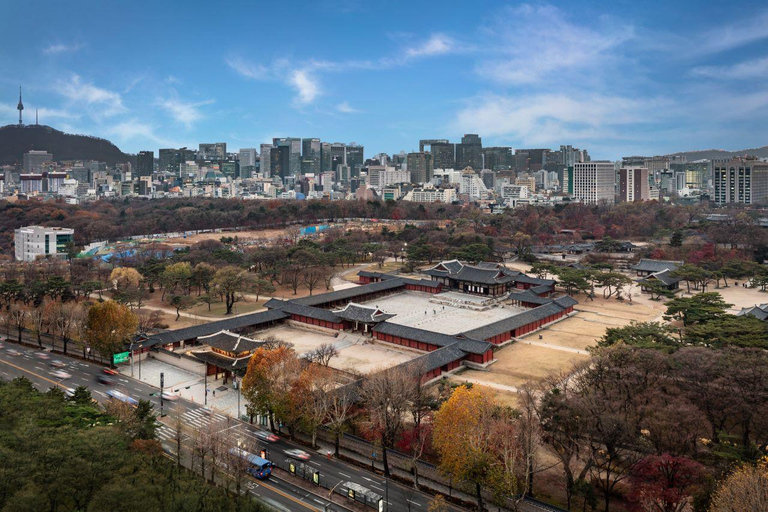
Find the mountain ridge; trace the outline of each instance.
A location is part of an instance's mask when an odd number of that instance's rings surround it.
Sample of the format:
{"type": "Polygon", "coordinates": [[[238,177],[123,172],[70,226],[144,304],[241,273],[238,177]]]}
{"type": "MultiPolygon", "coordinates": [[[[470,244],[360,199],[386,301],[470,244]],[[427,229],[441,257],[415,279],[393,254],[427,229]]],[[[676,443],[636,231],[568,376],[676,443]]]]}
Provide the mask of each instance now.
{"type": "Polygon", "coordinates": [[[23,154],[31,150],[42,150],[50,152],[56,161],[75,160],[93,160],[105,162],[109,165],[135,161],[135,156],[123,152],[109,140],[89,135],[69,134],[46,125],[7,125],[0,127],[0,165],[14,164],[21,165],[23,158],[23,154]]]}

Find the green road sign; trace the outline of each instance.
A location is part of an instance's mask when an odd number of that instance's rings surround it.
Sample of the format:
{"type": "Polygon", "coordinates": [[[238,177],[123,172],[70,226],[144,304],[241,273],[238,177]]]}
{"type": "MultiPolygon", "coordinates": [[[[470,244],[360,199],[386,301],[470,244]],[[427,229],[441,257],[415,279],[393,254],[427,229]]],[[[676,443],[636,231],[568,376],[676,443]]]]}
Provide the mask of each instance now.
{"type": "Polygon", "coordinates": [[[130,356],[130,352],[125,352],[121,353],[118,353],[113,355],[113,364],[117,364],[121,363],[126,362],[128,361],[130,356]]]}
{"type": "Polygon", "coordinates": [[[313,483],[317,485],[319,485],[319,477],[320,477],[319,473],[315,472],[314,474],[313,472],[313,483]]]}

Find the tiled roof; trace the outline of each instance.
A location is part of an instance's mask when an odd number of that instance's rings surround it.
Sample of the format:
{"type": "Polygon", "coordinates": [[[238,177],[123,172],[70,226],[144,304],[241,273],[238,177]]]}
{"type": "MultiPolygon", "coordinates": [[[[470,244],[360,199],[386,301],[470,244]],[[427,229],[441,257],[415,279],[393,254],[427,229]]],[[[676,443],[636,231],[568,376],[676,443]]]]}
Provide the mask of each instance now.
{"type": "Polygon", "coordinates": [[[396,277],[391,279],[353,287],[327,293],[290,300],[294,303],[309,306],[319,306],[342,300],[351,300],[366,294],[404,287],[405,285],[403,278],[396,277]]]}
{"type": "Polygon", "coordinates": [[[543,279],[532,276],[529,276],[523,273],[521,273],[515,277],[514,281],[533,285],[541,285],[554,286],[556,283],[556,281],[551,279],[543,279]]]}
{"type": "Polygon", "coordinates": [[[189,354],[202,361],[220,367],[218,368],[233,370],[238,370],[246,368],[251,357],[251,355],[239,358],[229,358],[220,354],[210,351],[190,351],[189,354]]]}
{"type": "Polygon", "coordinates": [[[630,268],[637,271],[654,273],[657,272],[661,272],[665,270],[674,270],[685,263],[682,261],[660,260],[648,259],[642,259],[636,264],[630,268]]]}
{"type": "Polygon", "coordinates": [[[333,313],[342,318],[351,321],[371,323],[381,322],[395,316],[394,314],[389,314],[381,312],[378,308],[365,306],[350,302],[343,309],[333,311],[333,313]]]}
{"type": "Polygon", "coordinates": [[[679,282],[682,279],[670,276],[671,270],[663,270],[665,271],[657,272],[653,273],[642,279],[638,282],[648,282],[652,278],[654,278],[662,283],[667,286],[669,286],[679,282]]]}
{"type": "Polygon", "coordinates": [[[341,323],[342,319],[333,312],[317,307],[301,304],[294,300],[284,301],[276,299],[272,299],[265,304],[266,307],[282,311],[289,314],[298,315],[319,320],[335,323],[341,323]]]}
{"type": "Polygon", "coordinates": [[[503,333],[508,332],[546,317],[563,311],[566,308],[553,301],[553,302],[528,310],[524,312],[486,325],[475,329],[461,333],[469,338],[486,340],[503,333]]]}
{"type": "Polygon", "coordinates": [[[742,308],[741,311],[736,314],[736,316],[745,316],[750,315],[760,320],[764,320],[768,319],[768,308],[764,307],[765,305],[755,306],[747,308],[742,308]]]}
{"type": "Polygon", "coordinates": [[[475,354],[484,354],[492,345],[484,340],[474,339],[468,336],[456,336],[439,333],[416,328],[388,322],[383,322],[373,327],[373,331],[433,345],[441,347],[445,347],[458,343],[460,347],[467,352],[475,354]]]}
{"type": "Polygon", "coordinates": [[[145,344],[145,346],[152,346],[160,344],[168,344],[214,334],[224,330],[233,331],[247,327],[253,327],[283,319],[288,317],[289,315],[281,311],[273,310],[244,315],[180,329],[171,330],[156,334],[150,337],[145,344]]]}
{"type": "Polygon", "coordinates": [[[514,300],[541,305],[549,303],[553,301],[553,299],[546,297],[540,297],[530,289],[523,291],[514,291],[509,294],[507,298],[510,300],[514,300]]]}
{"type": "Polygon", "coordinates": [[[198,341],[223,351],[234,353],[240,353],[255,350],[263,343],[228,331],[221,331],[211,335],[197,337],[198,341]]]}
{"type": "Polygon", "coordinates": [[[465,265],[459,272],[450,276],[451,278],[461,281],[491,285],[511,282],[516,278],[515,274],[505,269],[487,269],[465,265]]]}

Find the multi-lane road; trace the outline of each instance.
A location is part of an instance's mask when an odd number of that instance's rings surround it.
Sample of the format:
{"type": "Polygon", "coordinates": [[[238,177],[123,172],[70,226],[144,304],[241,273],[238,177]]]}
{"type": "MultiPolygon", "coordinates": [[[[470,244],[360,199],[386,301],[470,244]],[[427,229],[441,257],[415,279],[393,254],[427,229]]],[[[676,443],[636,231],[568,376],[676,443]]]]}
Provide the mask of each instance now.
{"type": "MultiPolygon", "coordinates": [[[[175,453],[175,423],[178,416],[184,426],[184,435],[188,437],[196,431],[210,430],[227,432],[255,449],[266,448],[270,460],[283,463],[290,458],[285,450],[302,449],[310,452],[310,459],[304,463],[313,471],[319,472],[325,486],[343,488],[348,481],[386,497],[387,510],[395,511],[408,510],[426,511],[431,500],[430,496],[359,468],[308,450],[283,439],[269,443],[262,442],[263,431],[253,425],[229,418],[189,401],[180,399],[172,401],[164,400],[165,417],[160,420],[164,423],[158,430],[158,438],[166,450],[175,453]]],[[[108,385],[98,383],[98,377],[103,374],[103,366],[57,354],[48,354],[47,359],[41,358],[39,350],[0,340],[0,379],[10,380],[24,375],[39,389],[43,391],[55,386],[74,388],[80,385],[87,386],[97,401],[106,402],[108,390],[114,388],[134,398],[151,400],[159,413],[160,407],[158,389],[125,376],[116,375],[114,384],[108,385]],[[66,380],[56,377],[50,363],[56,359],[64,363],[63,371],[70,375],[66,380]]],[[[336,494],[333,505],[328,500],[328,490],[321,487],[308,491],[311,486],[297,484],[300,480],[281,471],[265,481],[249,480],[248,491],[277,508],[287,510],[346,510],[359,509],[336,494]]],[[[452,506],[451,511],[464,510],[452,506]]]]}

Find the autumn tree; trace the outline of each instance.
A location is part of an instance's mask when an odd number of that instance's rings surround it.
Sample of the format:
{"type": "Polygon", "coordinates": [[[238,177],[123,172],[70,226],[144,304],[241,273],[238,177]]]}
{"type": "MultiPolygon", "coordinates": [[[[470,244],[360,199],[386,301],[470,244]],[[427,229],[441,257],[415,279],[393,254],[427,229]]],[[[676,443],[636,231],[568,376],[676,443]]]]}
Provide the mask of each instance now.
{"type": "Polygon", "coordinates": [[[129,267],[115,267],[111,273],[109,279],[112,289],[117,290],[124,290],[130,288],[137,288],[142,279],[142,276],[137,269],[129,267]]]}
{"type": "Polygon", "coordinates": [[[338,458],[340,447],[340,440],[348,428],[348,422],[355,403],[353,390],[348,385],[334,389],[328,393],[327,421],[327,425],[334,438],[334,453],[338,458]]]}
{"type": "Polygon", "coordinates": [[[317,446],[316,441],[318,427],[323,424],[328,414],[329,404],[329,393],[336,385],[332,372],[327,367],[314,364],[309,364],[302,372],[292,386],[292,398],[299,413],[301,423],[310,435],[313,449],[317,446]]]}
{"type": "Polygon", "coordinates": [[[757,466],[743,465],[728,476],[720,485],[715,494],[710,507],[711,512],[761,511],[768,510],[768,461],[764,458],[757,466]]]}
{"type": "Polygon", "coordinates": [[[643,511],[675,512],[682,512],[689,509],[693,494],[704,478],[705,474],[704,466],[690,459],[663,454],[648,456],[639,461],[633,469],[629,479],[630,489],[628,500],[643,511]]]}
{"type": "Polygon", "coordinates": [[[269,418],[271,430],[275,430],[275,419],[280,420],[288,416],[291,405],[291,393],[294,383],[298,379],[301,369],[301,364],[293,350],[286,347],[279,347],[270,350],[260,346],[249,360],[247,371],[242,383],[242,393],[254,411],[269,418]]]}
{"type": "Polygon", "coordinates": [[[134,336],[138,327],[138,318],[130,309],[113,301],[107,301],[94,304],[88,311],[86,322],[86,339],[88,343],[105,357],[109,358],[115,353],[121,350],[134,336]]]}

